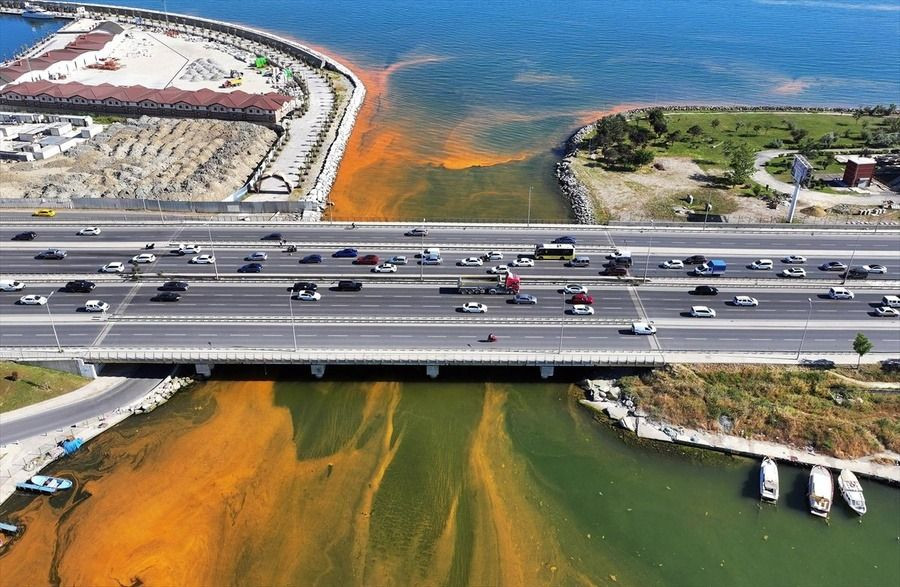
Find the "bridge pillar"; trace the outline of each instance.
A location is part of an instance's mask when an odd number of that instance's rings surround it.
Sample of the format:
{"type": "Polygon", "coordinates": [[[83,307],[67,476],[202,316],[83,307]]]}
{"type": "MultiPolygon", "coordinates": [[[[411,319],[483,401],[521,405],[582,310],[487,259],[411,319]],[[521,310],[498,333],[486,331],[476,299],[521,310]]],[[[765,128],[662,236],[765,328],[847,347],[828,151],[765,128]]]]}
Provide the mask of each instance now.
{"type": "Polygon", "coordinates": [[[541,365],[540,368],[540,375],[542,379],[547,379],[553,376],[555,367],[552,365],[541,365]]]}
{"type": "Polygon", "coordinates": [[[311,364],[310,366],[312,375],[316,378],[320,379],[324,376],[326,365],[324,364],[311,364]]]}
{"type": "Polygon", "coordinates": [[[438,377],[439,373],[439,365],[426,365],[426,372],[429,378],[434,379],[438,377]]]}
{"type": "Polygon", "coordinates": [[[204,379],[208,379],[212,375],[213,365],[209,364],[195,364],[195,371],[198,377],[204,379]]]}

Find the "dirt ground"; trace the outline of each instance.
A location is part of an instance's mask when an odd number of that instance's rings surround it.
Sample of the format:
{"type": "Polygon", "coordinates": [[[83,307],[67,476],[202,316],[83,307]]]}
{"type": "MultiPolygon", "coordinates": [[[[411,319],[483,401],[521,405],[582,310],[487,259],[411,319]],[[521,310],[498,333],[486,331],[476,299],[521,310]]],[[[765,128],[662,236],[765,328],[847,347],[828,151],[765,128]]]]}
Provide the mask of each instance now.
{"type": "Polygon", "coordinates": [[[106,197],[212,201],[221,200],[243,185],[276,139],[276,132],[254,123],[211,120],[195,120],[142,117],[110,125],[103,133],[62,155],[43,161],[0,164],[0,198],[65,199],[72,197],[106,197]]]}
{"type": "MultiPolygon", "coordinates": [[[[674,196],[682,196],[709,188],[708,181],[711,175],[721,175],[722,170],[704,169],[688,158],[668,157],[657,157],[654,164],[661,164],[663,170],[650,166],[634,172],[608,172],[581,154],[573,163],[574,172],[589,190],[594,199],[596,208],[606,212],[612,220],[630,221],[652,219],[670,219],[659,214],[661,208],[672,208],[662,203],[674,196]]],[[[763,201],[754,198],[734,196],[733,201],[738,208],[728,217],[748,221],[767,222],[784,216],[784,209],[771,210],[763,201]]],[[[721,190],[723,195],[728,195],[728,190],[721,190]]]]}

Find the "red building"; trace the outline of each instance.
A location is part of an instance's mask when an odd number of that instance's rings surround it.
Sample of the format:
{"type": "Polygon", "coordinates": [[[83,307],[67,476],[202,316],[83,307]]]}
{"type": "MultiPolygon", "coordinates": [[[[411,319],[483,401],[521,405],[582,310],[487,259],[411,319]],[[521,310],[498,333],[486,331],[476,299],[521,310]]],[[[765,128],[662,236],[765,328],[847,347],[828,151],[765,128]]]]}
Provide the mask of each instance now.
{"type": "Polygon", "coordinates": [[[876,159],[860,156],[850,156],[847,161],[843,177],[843,183],[850,187],[868,187],[874,175],[876,159]]]}

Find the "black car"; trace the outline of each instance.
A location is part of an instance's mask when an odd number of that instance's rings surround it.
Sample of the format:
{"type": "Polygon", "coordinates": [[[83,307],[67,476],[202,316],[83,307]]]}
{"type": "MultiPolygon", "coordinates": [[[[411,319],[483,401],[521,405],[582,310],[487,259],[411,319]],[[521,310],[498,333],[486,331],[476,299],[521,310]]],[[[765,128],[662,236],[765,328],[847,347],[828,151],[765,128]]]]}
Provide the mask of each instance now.
{"type": "Polygon", "coordinates": [[[693,255],[686,258],[682,261],[686,264],[693,265],[697,265],[705,263],[708,261],[707,257],[703,255],[693,255]]]}
{"type": "Polygon", "coordinates": [[[174,292],[166,291],[167,292],[162,292],[151,298],[151,301],[160,302],[176,302],[180,300],[181,296],[180,294],[174,292]]]}
{"type": "Polygon", "coordinates": [[[259,263],[248,263],[239,268],[237,272],[246,273],[259,273],[263,270],[263,265],[259,263]]]}
{"type": "Polygon", "coordinates": [[[322,256],[318,254],[310,254],[300,259],[299,263],[304,264],[317,264],[322,263],[322,256]]]}
{"type": "Polygon", "coordinates": [[[571,236],[564,236],[556,238],[551,242],[554,244],[570,244],[574,245],[577,244],[576,239],[571,236]]]}
{"type": "Polygon", "coordinates": [[[271,233],[261,238],[261,240],[268,241],[280,241],[284,240],[282,233],[276,233],[278,232],[274,233],[271,233]]]}
{"type": "Polygon", "coordinates": [[[702,285],[696,287],[691,293],[694,295],[717,295],[719,290],[715,286],[702,285]]]}
{"type": "Polygon", "coordinates": [[[356,258],[358,255],[358,250],[354,248],[345,248],[335,252],[331,257],[340,258],[356,258]]]}
{"type": "Polygon", "coordinates": [[[340,280],[335,288],[339,291],[360,291],[364,285],[361,282],[352,280],[340,280]]]}
{"type": "Polygon", "coordinates": [[[604,270],[600,272],[600,275],[609,276],[626,276],[628,273],[628,269],[624,266],[616,265],[611,266],[607,266],[604,270]]]}
{"type": "Polygon", "coordinates": [[[63,259],[67,256],[67,252],[63,250],[57,249],[50,249],[39,253],[34,257],[37,259],[42,259],[59,260],[63,259]]]}
{"type": "Polygon", "coordinates": [[[94,290],[97,285],[93,282],[85,280],[76,280],[68,282],[64,287],[63,290],[67,292],[82,293],[88,293],[94,290]]]}
{"type": "Polygon", "coordinates": [[[846,271],[843,272],[839,275],[843,278],[848,279],[868,279],[869,271],[862,267],[853,267],[846,271]]]}
{"type": "Polygon", "coordinates": [[[310,282],[295,282],[292,288],[292,292],[309,291],[316,291],[318,287],[316,283],[310,282]]]}
{"type": "Polygon", "coordinates": [[[26,232],[19,233],[12,237],[12,240],[19,241],[30,241],[35,239],[37,235],[35,231],[28,231],[26,232]]]}
{"type": "Polygon", "coordinates": [[[165,283],[157,289],[161,291],[187,291],[189,285],[187,282],[177,281],[170,281],[165,283]]]}

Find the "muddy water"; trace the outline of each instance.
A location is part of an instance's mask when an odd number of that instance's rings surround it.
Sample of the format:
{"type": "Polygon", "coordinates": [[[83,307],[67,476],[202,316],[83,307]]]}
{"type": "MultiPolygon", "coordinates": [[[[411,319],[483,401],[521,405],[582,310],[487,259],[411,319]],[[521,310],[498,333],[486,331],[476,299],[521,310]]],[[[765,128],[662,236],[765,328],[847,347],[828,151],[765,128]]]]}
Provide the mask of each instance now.
{"type": "Polygon", "coordinates": [[[754,462],[640,446],[593,420],[573,401],[568,386],[540,384],[212,382],[182,395],[149,416],[132,418],[53,469],[78,480],[74,491],[50,499],[17,497],[3,505],[0,517],[26,524],[26,533],[0,556],[0,585],[544,585],[622,584],[626,585],[897,584],[900,574],[900,491],[866,482],[870,513],[860,521],[838,504],[829,525],[808,515],[803,508],[804,471],[781,467],[785,495],[779,508],[759,508],[754,494],[754,462]]]}

